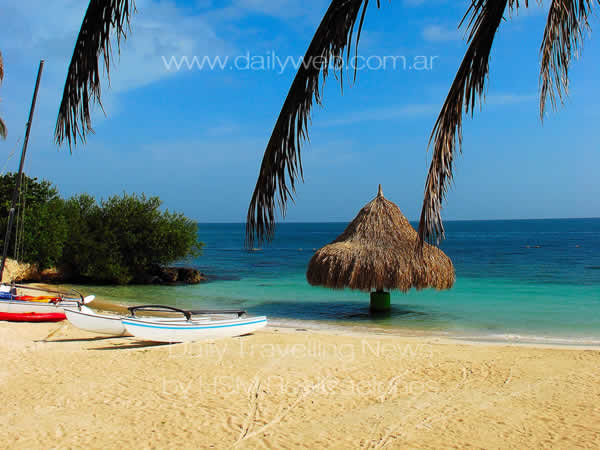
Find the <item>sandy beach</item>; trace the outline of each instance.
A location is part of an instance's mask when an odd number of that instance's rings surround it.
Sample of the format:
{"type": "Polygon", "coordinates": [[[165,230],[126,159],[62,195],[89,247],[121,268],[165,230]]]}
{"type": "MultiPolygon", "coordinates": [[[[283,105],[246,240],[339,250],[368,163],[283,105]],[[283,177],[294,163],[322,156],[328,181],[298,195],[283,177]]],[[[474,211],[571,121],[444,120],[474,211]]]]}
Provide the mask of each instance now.
{"type": "Polygon", "coordinates": [[[4,402],[0,418],[4,426],[3,447],[10,448],[466,448],[597,448],[600,444],[600,350],[590,350],[459,343],[436,338],[357,334],[272,327],[255,335],[209,343],[158,345],[127,338],[105,338],[80,331],[65,322],[57,324],[24,324],[0,323],[0,350],[4,363],[0,369],[0,393],[4,402]]]}

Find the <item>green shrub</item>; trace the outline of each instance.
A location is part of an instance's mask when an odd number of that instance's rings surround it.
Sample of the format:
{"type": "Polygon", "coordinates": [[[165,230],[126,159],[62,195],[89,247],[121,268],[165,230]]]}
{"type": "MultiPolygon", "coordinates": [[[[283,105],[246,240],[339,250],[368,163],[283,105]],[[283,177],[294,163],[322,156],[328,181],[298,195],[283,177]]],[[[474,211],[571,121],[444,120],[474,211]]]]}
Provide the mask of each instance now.
{"type": "MultiPolygon", "coordinates": [[[[18,244],[19,249],[18,253],[25,262],[37,263],[43,269],[55,265],[62,255],[63,246],[68,233],[63,211],[64,201],[59,198],[57,189],[47,181],[39,181],[35,178],[24,176],[21,185],[22,196],[20,196],[14,218],[8,256],[16,256],[15,246],[18,244]]],[[[9,173],[0,177],[0,253],[3,248],[8,219],[16,178],[16,174],[9,173]]]]}
{"type": "MultiPolygon", "coordinates": [[[[58,265],[67,267],[74,277],[110,283],[124,284],[145,278],[155,266],[168,264],[182,259],[199,255],[203,244],[197,240],[197,224],[181,214],[160,210],[161,202],[158,197],[147,197],[143,194],[112,196],[98,204],[94,198],[87,194],[76,195],[67,200],[60,199],[56,189],[48,182],[27,178],[27,189],[23,239],[24,261],[36,263],[42,268],[58,265]]],[[[14,174],[8,174],[1,178],[0,195],[0,231],[3,237],[15,178],[14,174]]]]}
{"type": "Polygon", "coordinates": [[[69,238],[65,245],[64,260],[78,275],[102,281],[123,284],[143,278],[154,266],[167,264],[183,258],[200,254],[202,244],[197,241],[197,224],[181,214],[160,211],[161,202],[157,196],[148,198],[144,195],[129,195],[125,193],[121,196],[114,196],[102,201],[99,207],[87,194],[71,198],[68,202],[65,209],[70,212],[70,217],[66,220],[76,222],[69,226],[73,239],[69,238]]]}

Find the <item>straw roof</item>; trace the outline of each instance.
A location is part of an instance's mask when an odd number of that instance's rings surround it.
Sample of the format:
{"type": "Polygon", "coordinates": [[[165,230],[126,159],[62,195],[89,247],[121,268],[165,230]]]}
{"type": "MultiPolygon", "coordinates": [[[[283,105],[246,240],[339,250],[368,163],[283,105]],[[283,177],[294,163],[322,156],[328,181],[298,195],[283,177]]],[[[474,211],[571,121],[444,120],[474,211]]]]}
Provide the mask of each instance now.
{"type": "Polygon", "coordinates": [[[316,252],[310,261],[307,272],[307,280],[312,285],[318,285],[336,289],[350,288],[365,291],[398,289],[406,292],[413,287],[419,289],[430,287],[441,289],[449,289],[454,284],[455,274],[452,262],[440,249],[425,243],[421,258],[415,248],[417,241],[417,233],[396,205],[384,198],[380,185],[379,192],[376,198],[366,205],[338,238],[316,252]]]}

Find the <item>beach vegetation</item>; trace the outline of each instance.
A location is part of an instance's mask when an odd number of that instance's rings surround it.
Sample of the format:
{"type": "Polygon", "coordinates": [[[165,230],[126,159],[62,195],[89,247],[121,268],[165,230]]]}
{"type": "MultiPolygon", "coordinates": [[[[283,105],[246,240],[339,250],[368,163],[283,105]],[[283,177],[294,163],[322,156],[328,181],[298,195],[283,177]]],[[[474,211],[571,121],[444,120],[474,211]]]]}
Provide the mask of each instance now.
{"type": "MultiPolygon", "coordinates": [[[[54,265],[60,260],[62,253],[62,247],[67,237],[67,226],[63,212],[64,201],[60,198],[57,190],[50,182],[28,177],[24,174],[21,183],[21,190],[14,216],[11,243],[8,254],[16,259],[23,259],[27,262],[34,262],[41,268],[46,268],[54,265]]],[[[8,217],[17,175],[13,173],[9,173],[0,176],[0,249],[4,247],[5,232],[8,224],[8,217]]]]}
{"type": "Polygon", "coordinates": [[[164,265],[185,258],[200,255],[202,245],[197,238],[197,224],[182,214],[161,210],[162,203],[158,197],[122,193],[97,203],[94,198],[86,194],[75,196],[69,199],[65,204],[67,221],[71,232],[70,239],[65,243],[63,263],[69,265],[75,276],[111,283],[124,284],[139,280],[152,270],[154,266],[164,265]]]}
{"type": "MultiPolygon", "coordinates": [[[[161,200],[157,197],[147,197],[143,194],[129,194],[115,195],[100,201],[88,194],[79,194],[67,199],[60,198],[57,190],[49,181],[24,176],[16,217],[20,217],[13,229],[14,237],[10,249],[21,261],[37,264],[41,269],[54,266],[63,267],[75,279],[120,284],[124,284],[140,280],[156,267],[199,255],[203,244],[198,240],[196,223],[182,214],[163,210],[161,200]]],[[[0,225],[2,232],[0,243],[2,247],[16,175],[10,173],[0,177],[0,225]]]]}

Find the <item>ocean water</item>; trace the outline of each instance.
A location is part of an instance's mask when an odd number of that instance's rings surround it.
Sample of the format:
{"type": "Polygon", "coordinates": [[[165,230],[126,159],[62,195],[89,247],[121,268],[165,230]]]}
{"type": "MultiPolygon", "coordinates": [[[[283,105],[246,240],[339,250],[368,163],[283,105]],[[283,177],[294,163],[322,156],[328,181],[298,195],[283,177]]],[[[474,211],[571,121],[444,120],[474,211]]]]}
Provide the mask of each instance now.
{"type": "Polygon", "coordinates": [[[304,278],[307,264],[315,250],[333,240],[347,225],[342,223],[299,223],[279,225],[274,242],[258,251],[244,250],[244,224],[199,224],[199,237],[205,244],[203,255],[185,264],[197,267],[209,277],[209,283],[191,286],[169,286],[83,287],[87,291],[93,290],[100,298],[120,303],[160,303],[192,308],[243,308],[254,314],[266,314],[272,321],[300,326],[308,321],[313,325],[374,328],[387,331],[435,334],[476,339],[529,342],[600,344],[600,219],[559,219],[553,220],[479,221],[446,221],[447,236],[440,246],[454,261],[458,281],[449,291],[428,290],[392,293],[392,311],[388,314],[369,314],[369,294],[348,290],[337,291],[310,286],[304,278]]]}

